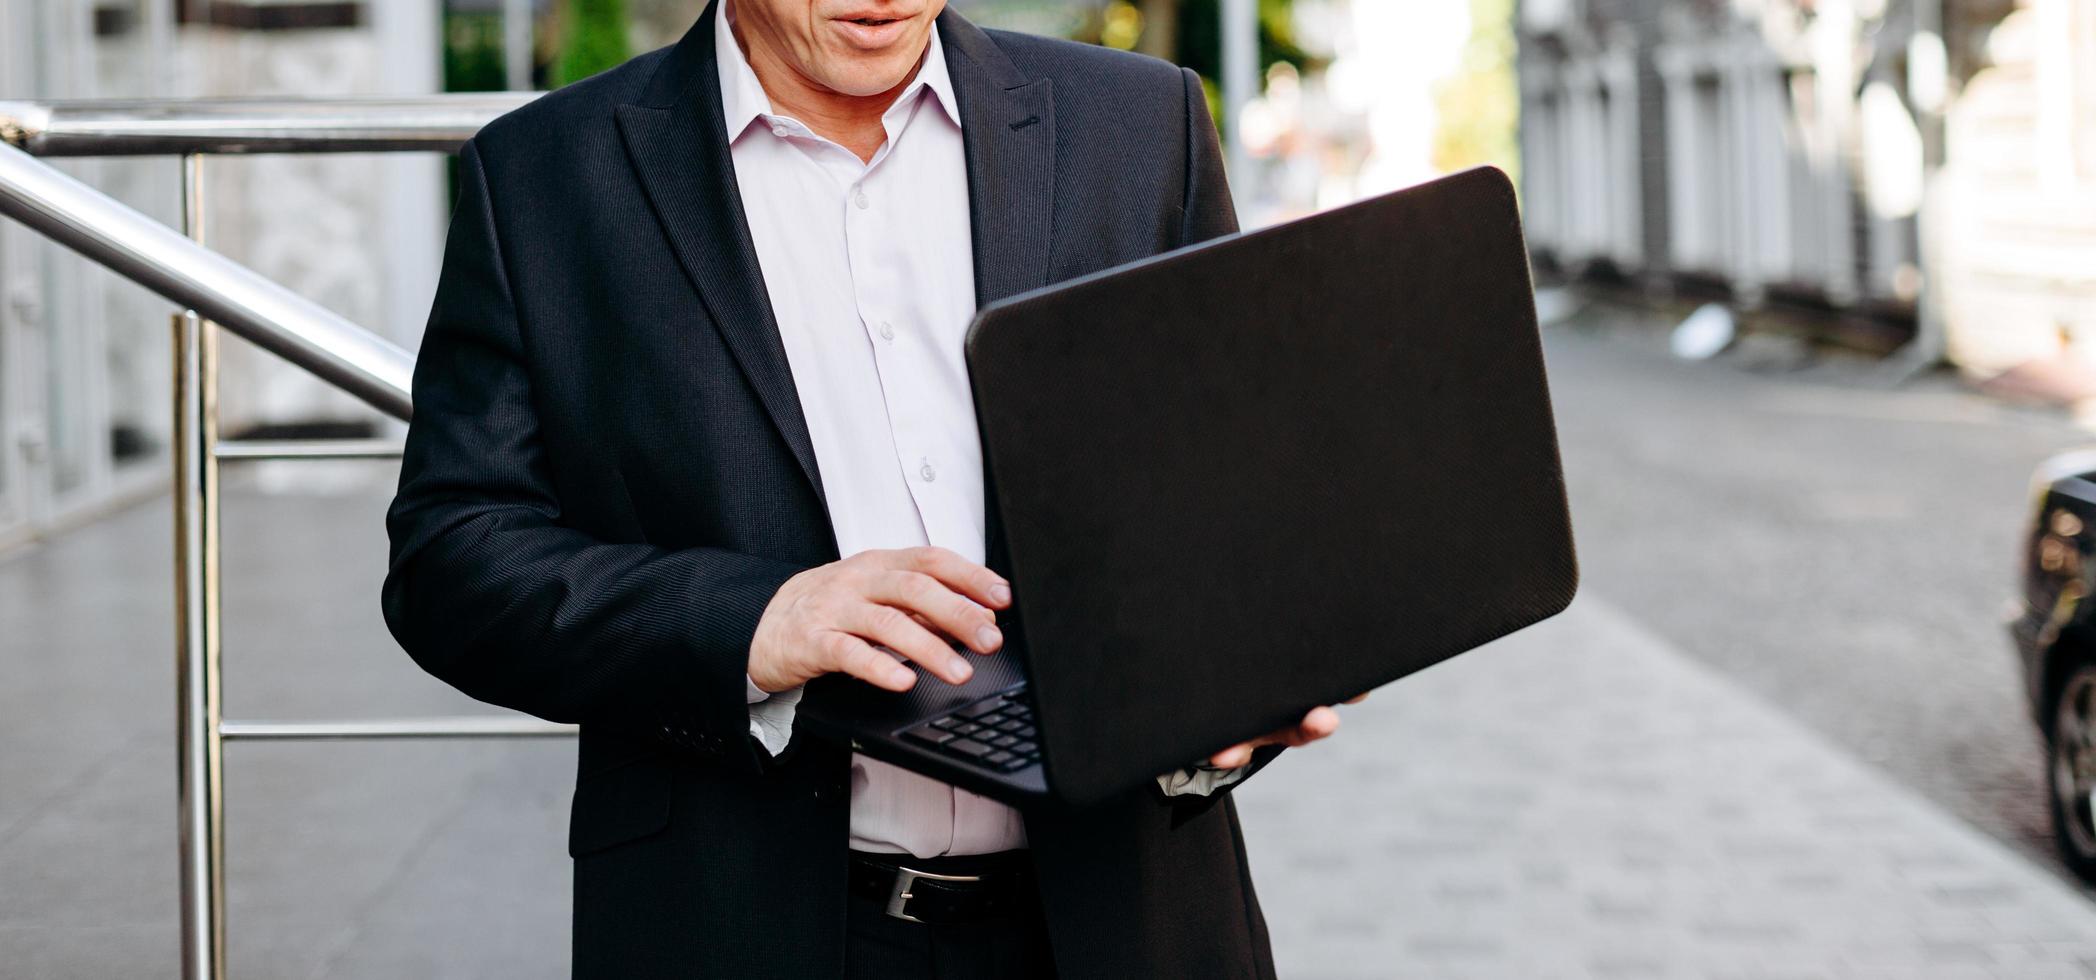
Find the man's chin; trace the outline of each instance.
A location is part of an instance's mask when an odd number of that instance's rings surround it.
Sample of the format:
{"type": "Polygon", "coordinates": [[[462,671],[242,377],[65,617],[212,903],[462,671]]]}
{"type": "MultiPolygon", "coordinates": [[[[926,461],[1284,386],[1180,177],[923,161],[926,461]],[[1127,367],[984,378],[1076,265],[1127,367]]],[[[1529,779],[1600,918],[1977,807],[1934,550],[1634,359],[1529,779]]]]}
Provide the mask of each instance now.
{"type": "Polygon", "coordinates": [[[893,90],[907,79],[917,62],[914,58],[903,62],[899,68],[884,63],[877,66],[855,66],[832,73],[833,77],[825,81],[828,87],[839,94],[856,97],[869,97],[878,96],[893,90]]]}

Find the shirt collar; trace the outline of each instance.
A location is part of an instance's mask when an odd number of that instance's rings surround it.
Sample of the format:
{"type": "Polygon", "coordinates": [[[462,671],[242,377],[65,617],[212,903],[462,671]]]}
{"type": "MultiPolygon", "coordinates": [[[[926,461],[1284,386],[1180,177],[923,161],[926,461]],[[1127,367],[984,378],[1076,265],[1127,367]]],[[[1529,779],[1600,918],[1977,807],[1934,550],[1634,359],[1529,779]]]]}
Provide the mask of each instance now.
{"type": "MultiPolygon", "coordinates": [[[[729,0],[716,0],[714,36],[724,123],[730,142],[734,141],[759,117],[770,114],[772,109],[769,99],[731,30],[728,14],[729,0]]],[[[921,92],[928,90],[933,93],[940,108],[956,126],[960,126],[960,117],[938,27],[934,23],[924,60],[912,82],[896,100],[889,113],[906,108],[921,92]]]]}

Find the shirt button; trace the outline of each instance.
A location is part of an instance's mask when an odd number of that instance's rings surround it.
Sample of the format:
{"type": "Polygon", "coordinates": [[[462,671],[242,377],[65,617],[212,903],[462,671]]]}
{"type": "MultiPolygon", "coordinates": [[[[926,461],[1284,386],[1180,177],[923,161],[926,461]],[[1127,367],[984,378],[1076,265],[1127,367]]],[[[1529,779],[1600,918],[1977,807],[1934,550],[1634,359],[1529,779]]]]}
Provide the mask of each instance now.
{"type": "Polygon", "coordinates": [[[870,205],[869,200],[863,189],[855,189],[854,202],[856,207],[862,210],[867,209],[870,205]]]}
{"type": "Polygon", "coordinates": [[[937,473],[934,467],[926,459],[921,461],[921,465],[918,472],[922,480],[926,482],[931,482],[935,481],[937,473]]]}
{"type": "Polygon", "coordinates": [[[775,136],[783,138],[788,136],[789,132],[788,128],[783,125],[775,125],[772,129],[775,136]]]}
{"type": "Polygon", "coordinates": [[[895,335],[895,331],[891,323],[887,321],[882,321],[879,326],[879,334],[883,339],[892,341],[895,335]]]}

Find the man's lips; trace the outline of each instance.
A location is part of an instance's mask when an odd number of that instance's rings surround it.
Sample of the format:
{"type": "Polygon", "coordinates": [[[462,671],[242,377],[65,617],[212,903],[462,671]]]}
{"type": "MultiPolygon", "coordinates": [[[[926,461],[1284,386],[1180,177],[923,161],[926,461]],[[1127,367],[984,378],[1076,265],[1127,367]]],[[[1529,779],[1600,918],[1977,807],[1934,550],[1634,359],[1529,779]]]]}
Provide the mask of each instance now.
{"type": "Polygon", "coordinates": [[[850,15],[834,18],[832,22],[837,25],[848,40],[856,46],[869,49],[884,47],[901,38],[909,22],[914,19],[914,15],[900,15],[893,12],[870,12],[865,14],[850,15]]]}

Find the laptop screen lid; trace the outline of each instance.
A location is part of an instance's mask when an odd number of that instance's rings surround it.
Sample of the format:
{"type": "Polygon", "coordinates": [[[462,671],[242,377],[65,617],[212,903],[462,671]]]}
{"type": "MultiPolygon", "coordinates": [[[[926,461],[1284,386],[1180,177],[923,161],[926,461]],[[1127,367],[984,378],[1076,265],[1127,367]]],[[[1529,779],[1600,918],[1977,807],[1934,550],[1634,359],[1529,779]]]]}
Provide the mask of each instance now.
{"type": "Polygon", "coordinates": [[[1009,557],[1049,779],[1058,796],[1077,803],[1101,800],[1245,739],[1295,723],[1307,709],[1360,694],[1552,615],[1570,603],[1578,578],[1524,245],[1511,183],[1498,170],[1480,169],[1253,233],[1226,238],[998,302],[979,312],[965,351],[1009,557]]]}

